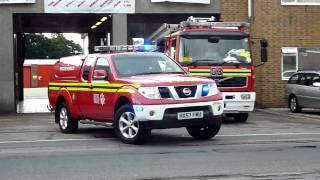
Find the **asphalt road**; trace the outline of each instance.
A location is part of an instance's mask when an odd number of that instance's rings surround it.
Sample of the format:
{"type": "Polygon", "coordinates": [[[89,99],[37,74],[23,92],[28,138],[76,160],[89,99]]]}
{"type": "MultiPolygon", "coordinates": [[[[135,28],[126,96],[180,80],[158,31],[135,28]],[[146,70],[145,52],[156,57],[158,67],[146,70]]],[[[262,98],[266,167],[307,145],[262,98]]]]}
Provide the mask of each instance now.
{"type": "Polygon", "coordinates": [[[256,112],[251,114],[249,121],[245,124],[239,124],[228,121],[224,124],[218,136],[209,141],[197,141],[192,139],[184,129],[154,130],[149,142],[144,145],[127,145],[120,142],[115,136],[112,129],[82,125],[78,134],[67,135],[60,133],[58,127],[53,122],[53,116],[49,114],[39,114],[0,116],[0,179],[42,179],[139,179],[152,180],[171,179],[175,180],[186,179],[307,179],[320,179],[320,121],[309,121],[305,123],[303,118],[284,115],[271,114],[264,112],[256,112]]]}

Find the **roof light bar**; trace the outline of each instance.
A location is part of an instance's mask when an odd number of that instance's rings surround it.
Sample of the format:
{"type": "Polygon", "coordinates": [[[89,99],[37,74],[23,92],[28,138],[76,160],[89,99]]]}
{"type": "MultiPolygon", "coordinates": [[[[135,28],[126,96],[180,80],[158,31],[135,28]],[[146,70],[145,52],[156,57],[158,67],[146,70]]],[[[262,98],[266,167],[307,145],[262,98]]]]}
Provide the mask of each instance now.
{"type": "Polygon", "coordinates": [[[151,52],[156,50],[156,46],[154,45],[117,45],[113,46],[95,46],[95,51],[98,52],[151,52]]]}

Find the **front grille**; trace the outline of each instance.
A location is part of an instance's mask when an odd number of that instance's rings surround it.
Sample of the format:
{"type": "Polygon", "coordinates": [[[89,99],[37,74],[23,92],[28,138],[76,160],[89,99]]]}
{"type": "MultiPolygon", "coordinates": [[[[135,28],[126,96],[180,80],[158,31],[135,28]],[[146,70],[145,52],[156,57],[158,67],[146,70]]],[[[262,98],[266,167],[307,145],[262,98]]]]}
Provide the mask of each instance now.
{"type": "Polygon", "coordinates": [[[181,98],[188,98],[195,97],[196,91],[197,91],[197,87],[196,85],[194,86],[176,86],[174,87],[180,99],[181,98]]]}
{"type": "Polygon", "coordinates": [[[216,80],[217,84],[218,87],[227,88],[232,88],[236,87],[234,88],[246,87],[247,85],[247,77],[214,77],[211,79],[216,80]],[[219,81],[219,80],[224,79],[226,78],[230,78],[225,80],[224,80],[220,82],[219,81]]]}
{"type": "Polygon", "coordinates": [[[172,98],[171,97],[170,91],[168,87],[160,87],[158,88],[161,98],[166,99],[172,98]]]}

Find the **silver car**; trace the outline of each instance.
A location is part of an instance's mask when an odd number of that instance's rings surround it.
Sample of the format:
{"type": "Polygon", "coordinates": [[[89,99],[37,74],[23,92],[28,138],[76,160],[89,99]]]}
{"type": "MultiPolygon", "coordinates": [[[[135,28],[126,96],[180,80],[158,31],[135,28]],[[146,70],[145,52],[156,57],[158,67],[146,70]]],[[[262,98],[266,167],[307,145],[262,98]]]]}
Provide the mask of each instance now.
{"type": "Polygon", "coordinates": [[[286,97],[290,111],[296,113],[301,112],[302,108],[320,108],[320,71],[299,71],[291,76],[286,87],[286,97]]]}

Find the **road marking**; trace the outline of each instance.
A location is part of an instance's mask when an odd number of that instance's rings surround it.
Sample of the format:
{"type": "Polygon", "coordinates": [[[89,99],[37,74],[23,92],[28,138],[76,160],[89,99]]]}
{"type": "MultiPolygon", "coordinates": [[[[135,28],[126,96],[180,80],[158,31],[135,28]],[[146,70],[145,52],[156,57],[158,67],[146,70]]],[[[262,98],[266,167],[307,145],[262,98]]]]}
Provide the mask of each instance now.
{"type": "Polygon", "coordinates": [[[297,135],[320,135],[320,133],[271,133],[269,134],[242,134],[226,135],[216,135],[219,137],[242,137],[257,136],[282,136],[297,135]]]}
{"type": "Polygon", "coordinates": [[[73,141],[89,141],[100,140],[104,140],[108,138],[96,138],[94,139],[59,139],[43,140],[30,140],[24,141],[26,140],[16,141],[0,141],[0,144],[4,144],[19,143],[34,143],[49,142],[58,142],[73,141]]]}
{"type": "MultiPolygon", "coordinates": [[[[52,142],[56,142],[75,141],[92,141],[105,140],[110,138],[87,138],[85,139],[59,139],[41,140],[27,140],[9,141],[0,141],[0,144],[6,144],[23,143],[41,143],[52,142]]],[[[227,135],[217,135],[217,137],[242,137],[261,136],[281,136],[300,135],[320,135],[320,133],[271,133],[269,134],[237,134],[231,135],[233,134],[227,135]]]]}

